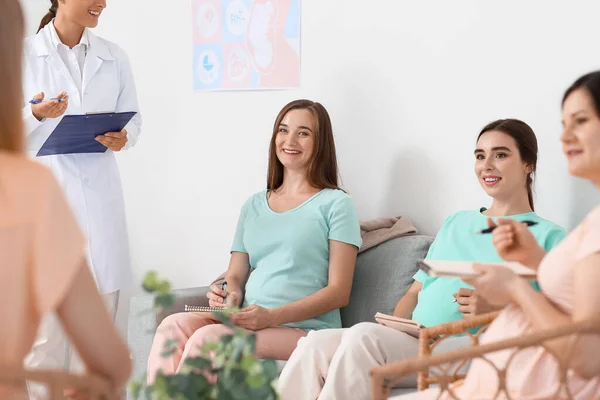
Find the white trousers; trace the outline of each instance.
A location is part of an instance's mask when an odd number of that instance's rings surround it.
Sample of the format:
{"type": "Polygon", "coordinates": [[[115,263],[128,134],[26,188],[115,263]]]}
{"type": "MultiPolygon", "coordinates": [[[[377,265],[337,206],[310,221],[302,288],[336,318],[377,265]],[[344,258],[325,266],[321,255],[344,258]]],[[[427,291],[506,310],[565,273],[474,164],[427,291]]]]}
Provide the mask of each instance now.
{"type": "MultiPolygon", "coordinates": [[[[45,317],[42,321],[38,330],[36,339],[29,353],[26,357],[24,362],[25,368],[32,369],[36,368],[65,370],[74,373],[80,373],[84,372],[84,365],[76,351],[71,344],[56,314],[52,313],[45,317]]],[[[28,389],[30,400],[45,400],[48,396],[48,392],[43,384],[28,382],[28,389]]],[[[117,312],[120,292],[116,291],[102,296],[114,320],[117,312]]]]}
{"type": "MultiPolygon", "coordinates": [[[[296,348],[284,368],[279,379],[279,387],[283,400],[331,400],[350,399],[355,400],[370,399],[371,387],[369,371],[374,367],[401,360],[418,357],[418,339],[388,327],[372,323],[360,323],[348,329],[332,329],[309,332],[307,336],[299,340],[296,348]]],[[[444,340],[435,348],[434,353],[438,353],[469,346],[470,342],[469,337],[458,337],[444,340]]],[[[398,386],[403,387],[416,387],[416,376],[411,376],[404,379],[398,386]]]]}

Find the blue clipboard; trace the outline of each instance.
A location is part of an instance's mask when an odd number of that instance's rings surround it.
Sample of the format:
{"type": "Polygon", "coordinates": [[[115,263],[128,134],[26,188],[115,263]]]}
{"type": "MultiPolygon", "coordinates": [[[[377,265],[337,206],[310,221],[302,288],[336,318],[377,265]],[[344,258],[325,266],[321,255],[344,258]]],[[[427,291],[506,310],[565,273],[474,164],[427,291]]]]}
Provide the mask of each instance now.
{"type": "Polygon", "coordinates": [[[94,137],[110,132],[118,132],[122,130],[136,114],[136,112],[124,112],[122,113],[108,113],[77,115],[66,115],[45,142],[37,154],[37,157],[50,155],[69,154],[98,153],[105,153],[108,148],[96,141],[94,137]]]}

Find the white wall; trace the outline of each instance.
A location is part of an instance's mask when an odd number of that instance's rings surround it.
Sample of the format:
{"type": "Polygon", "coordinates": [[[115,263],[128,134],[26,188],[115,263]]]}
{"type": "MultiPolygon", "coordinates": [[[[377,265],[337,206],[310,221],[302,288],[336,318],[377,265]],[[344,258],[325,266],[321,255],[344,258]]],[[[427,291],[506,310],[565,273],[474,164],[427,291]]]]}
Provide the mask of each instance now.
{"type": "MultiPolygon", "coordinates": [[[[190,1],[110,1],[96,33],[119,43],[129,53],[134,69],[144,121],[143,135],[137,147],[119,157],[125,190],[135,272],[138,283],[146,270],[155,269],[169,277],[177,288],[207,284],[226,267],[239,207],[248,196],[264,187],[268,144],[274,117],[285,103],[300,96],[318,100],[328,108],[333,120],[344,187],[354,195],[362,219],[396,214],[410,216],[422,233],[434,235],[449,212],[490,204],[472,173],[474,141],[480,128],[492,119],[511,117],[524,119],[537,131],[540,147],[537,208],[540,214],[570,229],[596,201],[576,194],[580,187],[597,197],[596,191],[568,177],[560,148],[560,98],[565,88],[580,74],[599,67],[597,32],[600,3],[594,1],[549,2],[540,0],[492,2],[439,0],[411,2],[392,0],[304,0],[302,16],[302,87],[298,90],[262,92],[193,93],[190,1]]],[[[46,0],[25,0],[30,21],[39,7],[46,9],[46,0]]]]}

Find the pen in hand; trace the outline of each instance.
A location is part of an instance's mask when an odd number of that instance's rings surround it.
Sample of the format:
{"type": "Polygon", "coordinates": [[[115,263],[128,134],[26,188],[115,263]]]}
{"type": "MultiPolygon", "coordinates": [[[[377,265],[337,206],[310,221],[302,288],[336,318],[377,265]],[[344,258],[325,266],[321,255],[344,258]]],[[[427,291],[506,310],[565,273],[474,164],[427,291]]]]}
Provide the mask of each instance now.
{"type": "Polygon", "coordinates": [[[223,301],[226,307],[231,308],[233,305],[231,303],[234,299],[231,297],[227,291],[227,281],[223,281],[221,288],[223,290],[224,294],[223,301]]]}
{"type": "MultiPolygon", "coordinates": [[[[478,234],[488,234],[493,232],[493,230],[498,226],[492,226],[494,227],[490,227],[477,232],[475,233],[478,234]]],[[[536,225],[537,225],[537,222],[533,221],[525,220],[527,221],[520,221],[525,224],[529,227],[536,225]]]]}
{"type": "Polygon", "coordinates": [[[44,102],[51,102],[55,100],[59,102],[61,102],[65,99],[61,98],[51,98],[53,99],[44,100],[40,100],[36,99],[32,100],[29,101],[30,104],[38,104],[44,102]]]}
{"type": "Polygon", "coordinates": [[[221,286],[222,291],[223,289],[224,295],[224,301],[227,297],[227,281],[223,281],[222,285],[221,286]]]}

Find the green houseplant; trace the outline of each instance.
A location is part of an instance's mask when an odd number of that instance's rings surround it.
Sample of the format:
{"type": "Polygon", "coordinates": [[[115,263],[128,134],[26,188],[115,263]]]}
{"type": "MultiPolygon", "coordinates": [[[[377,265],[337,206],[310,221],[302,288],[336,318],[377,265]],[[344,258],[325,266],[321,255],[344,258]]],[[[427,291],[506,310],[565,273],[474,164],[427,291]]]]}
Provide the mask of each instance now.
{"type": "MultiPolygon", "coordinates": [[[[178,374],[168,376],[158,373],[154,384],[149,386],[137,381],[131,384],[131,392],[136,399],[143,395],[146,399],[159,400],[177,399],[240,400],[277,400],[279,396],[276,390],[277,368],[274,360],[258,360],[255,354],[256,335],[234,325],[227,317],[237,309],[229,309],[222,313],[215,314],[215,318],[232,329],[234,334],[222,336],[219,341],[207,343],[202,350],[201,356],[188,359],[178,374]]],[[[143,287],[146,292],[154,295],[154,303],[155,311],[171,306],[174,301],[169,282],[160,278],[155,272],[149,272],[144,279],[143,287]]],[[[170,356],[174,351],[175,341],[170,341],[165,344],[163,356],[170,356]]]]}

